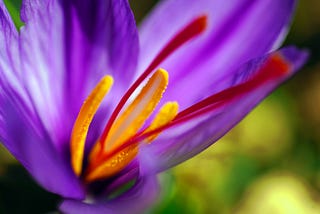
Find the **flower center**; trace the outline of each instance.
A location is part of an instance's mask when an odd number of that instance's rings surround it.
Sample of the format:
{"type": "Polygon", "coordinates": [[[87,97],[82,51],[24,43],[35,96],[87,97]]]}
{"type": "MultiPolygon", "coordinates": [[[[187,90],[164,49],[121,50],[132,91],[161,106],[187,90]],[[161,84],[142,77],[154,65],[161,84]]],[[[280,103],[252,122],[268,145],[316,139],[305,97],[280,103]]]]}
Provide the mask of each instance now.
{"type": "MultiPolygon", "coordinates": [[[[138,142],[144,142],[149,143],[157,137],[160,132],[156,132],[141,141],[132,143],[131,139],[138,135],[138,132],[154,110],[156,106],[159,102],[168,83],[168,74],[165,70],[161,69],[154,71],[160,64],[164,60],[176,50],[188,41],[202,33],[206,29],[207,16],[201,16],[191,22],[174,37],[162,50],[155,58],[150,65],[134,83],[124,95],[110,117],[108,122],[100,138],[94,146],[89,155],[88,162],[88,166],[84,174],[85,181],[89,182],[110,177],[116,174],[125,168],[136,156],[138,152],[138,142]],[[133,93],[152,72],[154,73],[139,94],[129,106],[124,110],[122,110],[128,100],[133,93]]],[[[111,76],[105,76],[96,86],[86,100],[81,108],[74,125],[71,137],[71,164],[74,171],[78,177],[82,174],[84,151],[85,143],[89,126],[101,102],[112,86],[113,80],[111,76]]],[[[178,104],[175,102],[168,102],[162,106],[150,125],[146,129],[139,132],[139,134],[150,132],[171,122],[178,113],[178,104]]]]}
{"type": "MultiPolygon", "coordinates": [[[[137,154],[138,150],[138,144],[133,144],[127,147],[123,148],[121,146],[138,132],[154,110],[159,102],[168,83],[168,75],[165,70],[159,69],[152,76],[136,98],[134,100],[120,115],[114,122],[107,137],[104,141],[96,143],[89,157],[89,166],[86,172],[86,181],[92,181],[101,178],[109,177],[119,172],[131,162],[137,154]]],[[[160,111],[155,118],[154,121],[146,130],[154,129],[172,120],[177,113],[178,108],[178,104],[174,102],[168,102],[160,111]],[[168,109],[173,109],[173,111],[168,111],[168,109]]]]}

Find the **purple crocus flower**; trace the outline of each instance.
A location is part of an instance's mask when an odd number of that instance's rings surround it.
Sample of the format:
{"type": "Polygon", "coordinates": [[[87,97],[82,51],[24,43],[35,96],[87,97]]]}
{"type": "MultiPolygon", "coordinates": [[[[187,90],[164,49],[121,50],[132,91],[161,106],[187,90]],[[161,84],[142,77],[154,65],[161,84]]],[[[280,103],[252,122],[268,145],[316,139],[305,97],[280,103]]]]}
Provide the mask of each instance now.
{"type": "Polygon", "coordinates": [[[163,0],[143,22],[138,33],[132,12],[127,0],[22,0],[21,17],[25,25],[18,31],[15,27],[2,0],[0,7],[0,130],[1,142],[21,163],[42,187],[62,197],[61,212],[69,213],[139,213],[153,203],[158,194],[157,174],[190,158],[214,143],[236,124],[266,96],[280,84],[289,78],[300,68],[307,58],[307,53],[294,47],[289,47],[277,50],[287,31],[295,4],[295,0],[197,0],[163,0]],[[119,194],[113,194],[130,181],[133,186],[119,194]]]}

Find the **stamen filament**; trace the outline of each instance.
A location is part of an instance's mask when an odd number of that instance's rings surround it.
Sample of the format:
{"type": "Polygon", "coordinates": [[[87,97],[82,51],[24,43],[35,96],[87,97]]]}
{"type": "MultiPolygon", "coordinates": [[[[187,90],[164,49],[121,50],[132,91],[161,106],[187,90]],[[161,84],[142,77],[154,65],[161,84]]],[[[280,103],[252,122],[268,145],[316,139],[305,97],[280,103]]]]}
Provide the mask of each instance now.
{"type": "Polygon", "coordinates": [[[76,175],[80,175],[81,174],[83,158],[85,143],[87,135],[88,130],[93,118],[103,99],[110,89],[112,85],[113,81],[112,76],[104,76],[94,89],[93,89],[91,93],[83,104],[81,108],[77,118],[74,124],[71,137],[71,161],[72,167],[76,175]]]}

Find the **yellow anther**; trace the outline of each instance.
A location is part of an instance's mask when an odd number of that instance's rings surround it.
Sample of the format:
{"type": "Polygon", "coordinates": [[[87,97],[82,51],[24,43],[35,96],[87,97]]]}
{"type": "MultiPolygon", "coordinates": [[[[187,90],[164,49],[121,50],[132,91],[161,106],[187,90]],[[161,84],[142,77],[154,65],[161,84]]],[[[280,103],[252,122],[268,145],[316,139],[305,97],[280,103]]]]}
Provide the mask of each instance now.
{"type": "Polygon", "coordinates": [[[95,114],[103,99],[110,89],[113,83],[113,78],[110,76],[104,76],[94,89],[92,91],[83,104],[78,115],[73,127],[71,138],[71,161],[72,167],[76,175],[80,175],[81,174],[83,158],[85,143],[89,127],[95,114]]]}
{"type": "Polygon", "coordinates": [[[137,132],[143,125],[150,115],[152,113],[162,97],[162,95],[166,88],[168,83],[168,74],[164,69],[160,69],[154,73],[147,83],[143,88],[139,94],[134,100],[124,111],[114,123],[111,128],[110,132],[107,139],[103,145],[103,153],[107,153],[116,148],[137,133],[137,132]]]}
{"type": "MultiPolygon", "coordinates": [[[[175,117],[177,115],[179,106],[177,102],[166,102],[161,108],[155,117],[151,124],[144,132],[145,133],[156,129],[167,124],[172,121],[175,117]]],[[[153,135],[148,138],[147,139],[148,144],[149,143],[155,139],[156,138],[157,138],[160,133],[156,133],[158,134],[153,135]]]]}
{"type": "MultiPolygon", "coordinates": [[[[164,69],[159,69],[151,77],[138,95],[116,120],[111,128],[108,136],[102,147],[98,145],[94,146],[89,157],[89,166],[84,179],[89,182],[99,179],[107,178],[112,176],[124,169],[136,156],[138,152],[138,144],[131,145],[117,151],[123,144],[137,133],[144,123],[149,117],[159,102],[168,83],[168,74],[164,69]]],[[[98,141],[96,144],[100,144],[98,141]]]]}

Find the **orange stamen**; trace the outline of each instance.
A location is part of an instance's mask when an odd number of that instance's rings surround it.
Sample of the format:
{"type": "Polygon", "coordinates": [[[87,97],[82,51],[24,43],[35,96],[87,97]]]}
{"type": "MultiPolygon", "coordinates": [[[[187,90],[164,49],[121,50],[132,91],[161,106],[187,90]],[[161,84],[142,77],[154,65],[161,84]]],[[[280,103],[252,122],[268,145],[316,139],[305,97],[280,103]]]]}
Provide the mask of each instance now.
{"type": "Polygon", "coordinates": [[[113,81],[112,76],[104,76],[101,80],[93,90],[86,100],[83,104],[81,108],[77,118],[74,124],[71,137],[71,161],[72,167],[76,175],[80,175],[81,174],[83,158],[85,142],[87,135],[88,130],[94,116],[103,99],[110,89],[112,85],[113,81]]]}
{"type": "MultiPolygon", "coordinates": [[[[161,108],[154,119],[151,124],[142,134],[145,133],[152,131],[158,128],[167,124],[173,120],[176,116],[178,114],[178,110],[179,106],[177,102],[166,102],[161,108]]],[[[160,133],[161,132],[158,133],[153,135],[147,138],[147,142],[149,143],[156,139],[160,133]]]]}
{"type": "Polygon", "coordinates": [[[94,147],[92,151],[95,154],[90,155],[89,162],[89,166],[85,177],[86,181],[90,181],[108,177],[122,170],[125,166],[131,162],[138,152],[138,145],[132,145],[122,150],[118,150],[124,142],[125,142],[135,135],[154,110],[160,100],[165,89],[168,83],[168,75],[166,71],[160,68],[158,71],[154,73],[147,83],[143,88],[139,94],[134,100],[124,111],[114,123],[106,140],[103,144],[97,143],[94,147]]]}

